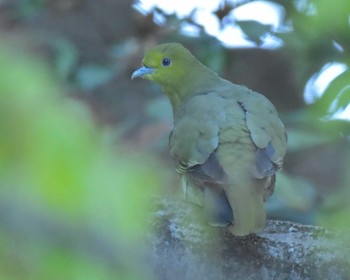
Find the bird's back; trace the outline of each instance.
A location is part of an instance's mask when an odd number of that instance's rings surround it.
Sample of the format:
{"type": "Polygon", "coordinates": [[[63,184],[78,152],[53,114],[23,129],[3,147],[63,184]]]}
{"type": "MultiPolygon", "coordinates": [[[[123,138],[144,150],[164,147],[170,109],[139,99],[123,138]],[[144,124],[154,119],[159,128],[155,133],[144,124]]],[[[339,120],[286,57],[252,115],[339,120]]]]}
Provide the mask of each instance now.
{"type": "Polygon", "coordinates": [[[263,202],[273,191],[275,179],[275,173],[279,168],[285,152],[285,137],[284,128],[272,104],[265,97],[242,86],[232,84],[224,80],[222,85],[215,88],[189,98],[179,110],[174,123],[175,131],[180,134],[187,133],[187,137],[182,138],[183,143],[172,138],[173,146],[177,144],[179,149],[187,146],[191,154],[179,156],[173,149],[173,156],[179,160],[180,158],[191,165],[183,175],[185,188],[189,197],[203,205],[213,224],[225,225],[228,219],[232,216],[232,233],[239,235],[244,235],[256,231],[265,225],[265,214],[263,202]],[[258,134],[261,129],[268,135],[261,135],[258,144],[254,142],[254,134],[258,134]],[[276,152],[272,142],[277,144],[276,152]]]}

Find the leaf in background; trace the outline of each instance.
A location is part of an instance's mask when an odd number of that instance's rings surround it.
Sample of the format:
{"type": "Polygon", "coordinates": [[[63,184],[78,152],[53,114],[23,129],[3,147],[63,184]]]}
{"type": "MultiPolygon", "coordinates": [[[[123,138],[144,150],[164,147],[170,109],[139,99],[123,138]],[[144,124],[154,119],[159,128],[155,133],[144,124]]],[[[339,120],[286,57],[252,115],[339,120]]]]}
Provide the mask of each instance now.
{"type": "Polygon", "coordinates": [[[235,22],[237,23],[237,24],[242,30],[245,34],[247,39],[254,42],[259,46],[263,43],[262,38],[272,32],[272,25],[268,24],[263,24],[257,21],[253,20],[240,20],[235,22]]]}
{"type": "Polygon", "coordinates": [[[75,46],[69,41],[62,38],[59,38],[53,42],[54,47],[55,51],[55,62],[57,71],[59,75],[60,76],[65,80],[69,79],[68,78],[72,73],[78,61],[78,52],[75,46]]]}
{"type": "Polygon", "coordinates": [[[9,177],[12,186],[16,186],[24,197],[33,198],[39,195],[52,207],[69,215],[77,217],[81,211],[84,188],[83,174],[95,154],[96,136],[91,121],[85,107],[70,100],[63,100],[59,95],[59,89],[54,80],[48,73],[53,73],[39,63],[17,54],[2,51],[0,61],[0,115],[1,123],[0,132],[2,136],[0,142],[0,164],[3,174],[9,177]]]}
{"type": "Polygon", "coordinates": [[[325,118],[327,120],[342,119],[350,121],[350,106],[349,108],[350,100],[350,71],[347,70],[341,74],[334,79],[330,84],[326,90],[322,99],[319,106],[325,111],[327,111],[325,118]]]}
{"type": "Polygon", "coordinates": [[[22,17],[27,18],[31,18],[35,16],[44,8],[46,0],[22,0],[18,5],[18,10],[22,17]]]}
{"type": "MultiPolygon", "coordinates": [[[[146,266],[141,262],[141,247],[139,246],[149,229],[149,213],[152,208],[151,198],[159,184],[159,170],[149,156],[126,152],[121,144],[117,148],[102,137],[101,131],[96,128],[86,107],[81,103],[66,98],[61,93],[62,89],[51,75],[52,71],[42,64],[39,59],[23,55],[22,51],[0,47],[0,224],[0,258],[8,260],[9,264],[20,263],[21,279],[28,277],[32,279],[135,279],[148,278],[146,266]],[[118,249],[113,249],[118,243],[118,249]]],[[[13,279],[17,274],[6,267],[5,272],[0,269],[0,278],[13,279]]]]}

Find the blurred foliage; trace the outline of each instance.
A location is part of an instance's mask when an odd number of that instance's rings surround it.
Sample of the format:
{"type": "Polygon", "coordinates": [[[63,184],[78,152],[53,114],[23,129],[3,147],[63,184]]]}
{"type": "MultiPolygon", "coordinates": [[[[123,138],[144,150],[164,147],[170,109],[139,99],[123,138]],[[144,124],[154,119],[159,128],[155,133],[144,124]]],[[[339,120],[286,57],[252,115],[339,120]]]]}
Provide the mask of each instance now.
{"type": "Polygon", "coordinates": [[[21,0],[18,4],[18,10],[21,16],[25,18],[29,18],[33,17],[39,13],[45,6],[45,0],[21,0]]]}
{"type": "Polygon", "coordinates": [[[2,279],[147,279],[146,270],[141,261],[141,252],[138,247],[147,234],[148,214],[151,209],[150,196],[155,193],[160,179],[154,161],[148,156],[125,151],[121,145],[115,146],[108,133],[97,129],[88,111],[82,103],[72,99],[67,99],[61,93],[66,90],[57,84],[50,70],[37,57],[30,57],[16,47],[2,45],[0,49],[0,132],[0,195],[0,254],[2,261],[0,275],[2,279]],[[141,163],[147,160],[147,166],[141,163]],[[124,258],[128,254],[128,261],[124,258]]]}
{"type": "Polygon", "coordinates": [[[61,38],[59,38],[53,42],[55,55],[55,68],[57,72],[57,74],[65,80],[69,80],[75,68],[78,61],[78,52],[74,45],[69,41],[61,38]]]}

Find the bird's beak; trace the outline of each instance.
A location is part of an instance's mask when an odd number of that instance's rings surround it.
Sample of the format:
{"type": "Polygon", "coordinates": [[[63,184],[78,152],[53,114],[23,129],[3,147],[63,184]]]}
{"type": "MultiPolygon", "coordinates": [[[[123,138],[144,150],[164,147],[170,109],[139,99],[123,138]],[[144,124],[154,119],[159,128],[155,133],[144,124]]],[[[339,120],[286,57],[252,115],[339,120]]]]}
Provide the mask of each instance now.
{"type": "Polygon", "coordinates": [[[140,68],[133,72],[132,77],[131,75],[131,79],[137,78],[139,77],[143,78],[146,75],[152,74],[154,72],[154,68],[151,68],[149,67],[144,66],[140,68]]]}

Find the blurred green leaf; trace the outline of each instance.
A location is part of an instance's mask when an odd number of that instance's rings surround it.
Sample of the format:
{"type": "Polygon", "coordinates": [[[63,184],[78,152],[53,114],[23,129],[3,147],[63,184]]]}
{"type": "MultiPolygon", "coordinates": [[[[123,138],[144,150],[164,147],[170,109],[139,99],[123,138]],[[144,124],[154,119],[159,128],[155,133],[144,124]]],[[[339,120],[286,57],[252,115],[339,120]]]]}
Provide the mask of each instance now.
{"type": "Polygon", "coordinates": [[[262,37],[266,36],[268,34],[272,31],[272,25],[267,24],[263,24],[257,21],[253,20],[240,20],[235,22],[237,23],[237,24],[242,30],[245,34],[248,40],[255,42],[257,45],[261,45],[263,41],[262,42],[262,37]]]}
{"type": "Polygon", "coordinates": [[[350,104],[350,71],[347,70],[341,74],[334,79],[328,86],[320,100],[316,103],[316,108],[320,115],[322,115],[327,119],[332,119],[336,113],[338,114],[345,110],[350,104]]]}
{"type": "Polygon", "coordinates": [[[58,85],[50,70],[35,57],[31,58],[18,49],[1,46],[0,51],[0,135],[0,213],[0,258],[11,260],[10,255],[17,251],[22,262],[18,273],[9,269],[0,272],[0,279],[24,279],[133,279],[148,278],[144,264],[137,261],[141,254],[140,244],[149,230],[149,214],[152,209],[152,195],[156,193],[160,178],[158,169],[149,156],[125,150],[122,143],[116,148],[95,125],[87,108],[80,102],[65,98],[61,92],[65,90],[58,85]],[[106,263],[101,261],[98,252],[104,252],[103,243],[114,245],[119,244],[118,260],[111,259],[106,263]],[[89,249],[87,240],[91,239],[90,235],[102,240],[89,249]],[[125,260],[124,255],[134,256],[130,259],[125,260]]]}
{"type": "Polygon", "coordinates": [[[74,68],[78,61],[78,52],[74,45],[69,41],[62,38],[58,38],[53,44],[54,44],[55,54],[55,60],[56,68],[58,73],[63,79],[67,80],[69,76],[73,73],[74,68]]]}
{"type": "Polygon", "coordinates": [[[36,15],[39,11],[43,9],[45,5],[45,0],[21,0],[19,4],[19,13],[25,18],[30,18],[36,15]]]}

